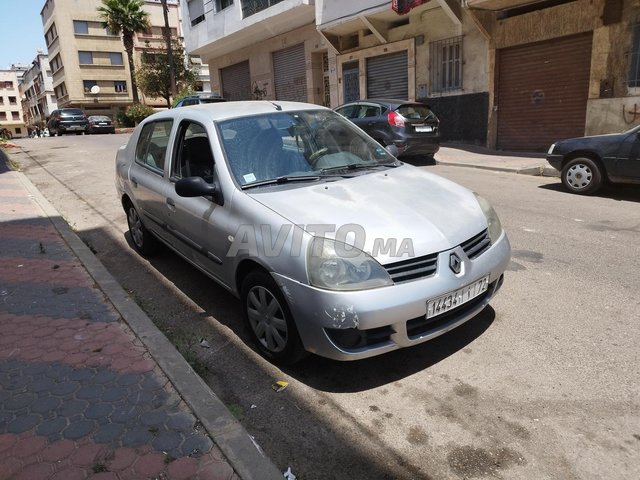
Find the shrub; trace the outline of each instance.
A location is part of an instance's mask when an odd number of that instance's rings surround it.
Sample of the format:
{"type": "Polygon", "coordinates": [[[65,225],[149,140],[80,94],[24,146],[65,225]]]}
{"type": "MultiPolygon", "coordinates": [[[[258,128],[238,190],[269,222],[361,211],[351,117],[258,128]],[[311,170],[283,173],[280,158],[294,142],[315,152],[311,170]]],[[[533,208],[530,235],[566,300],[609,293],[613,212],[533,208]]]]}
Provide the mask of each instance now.
{"type": "Polygon", "coordinates": [[[144,119],[154,113],[156,112],[152,107],[139,103],[131,105],[127,108],[125,115],[135,126],[144,119]]]}

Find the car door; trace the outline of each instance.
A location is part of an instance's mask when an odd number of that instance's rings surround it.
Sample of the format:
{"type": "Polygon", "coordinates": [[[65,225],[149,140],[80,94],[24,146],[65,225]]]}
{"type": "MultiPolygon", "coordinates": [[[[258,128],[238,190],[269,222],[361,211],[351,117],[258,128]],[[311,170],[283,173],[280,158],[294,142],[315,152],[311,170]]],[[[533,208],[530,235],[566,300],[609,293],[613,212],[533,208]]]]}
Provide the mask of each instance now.
{"type": "MultiPolygon", "coordinates": [[[[218,197],[218,204],[212,197],[181,197],[176,193],[175,184],[179,179],[196,176],[203,178],[207,183],[218,184],[215,160],[212,153],[210,134],[204,126],[197,122],[184,118],[178,127],[175,146],[172,152],[170,186],[166,193],[166,203],[169,209],[168,231],[172,235],[174,244],[179,252],[207,273],[225,285],[230,285],[229,273],[232,267],[226,256],[229,243],[227,239],[229,233],[223,227],[229,223],[229,208],[224,205],[224,192],[218,197]]],[[[216,135],[212,128],[211,135],[216,135]]]]}
{"type": "Polygon", "coordinates": [[[165,172],[166,154],[172,130],[173,120],[167,119],[148,123],[144,125],[138,138],[135,151],[135,158],[131,165],[129,176],[133,196],[146,227],[166,240],[167,235],[166,231],[167,211],[165,200],[166,196],[166,191],[169,185],[168,178],[165,172]]]}
{"type": "Polygon", "coordinates": [[[621,144],[617,157],[614,168],[611,173],[614,176],[636,179],[640,179],[640,129],[636,128],[628,134],[621,144]]]}

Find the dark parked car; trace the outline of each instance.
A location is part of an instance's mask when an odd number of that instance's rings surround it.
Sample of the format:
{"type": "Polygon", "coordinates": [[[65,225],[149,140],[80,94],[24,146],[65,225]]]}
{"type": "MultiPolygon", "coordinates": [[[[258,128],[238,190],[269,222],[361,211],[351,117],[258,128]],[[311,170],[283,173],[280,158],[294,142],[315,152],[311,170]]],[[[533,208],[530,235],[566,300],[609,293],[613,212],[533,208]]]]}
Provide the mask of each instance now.
{"type": "Polygon", "coordinates": [[[85,133],[89,124],[87,116],[83,110],[75,108],[64,108],[62,109],[54,110],[51,115],[47,124],[51,136],[61,135],[67,133],[75,133],[79,135],[85,133]]]}
{"type": "Polygon", "coordinates": [[[637,126],[623,133],[583,137],[564,140],[555,143],[548,149],[547,160],[551,166],[560,171],[562,182],[569,191],[580,194],[591,194],[597,191],[605,181],[616,183],[640,183],[640,126],[637,126]]]}
{"type": "Polygon", "coordinates": [[[339,113],[350,120],[366,132],[383,146],[393,145],[397,147],[399,155],[427,155],[432,156],[439,150],[439,120],[428,105],[418,102],[412,102],[401,100],[369,99],[345,104],[334,109],[339,113]]]}
{"type": "Polygon", "coordinates": [[[200,94],[186,97],[181,100],[176,104],[175,108],[186,106],[213,103],[224,102],[227,100],[219,96],[207,94],[200,94]]]}
{"type": "Polygon", "coordinates": [[[115,127],[112,121],[108,116],[98,115],[88,116],[88,121],[89,125],[87,129],[87,133],[93,134],[100,133],[108,133],[115,134],[115,127]]]}

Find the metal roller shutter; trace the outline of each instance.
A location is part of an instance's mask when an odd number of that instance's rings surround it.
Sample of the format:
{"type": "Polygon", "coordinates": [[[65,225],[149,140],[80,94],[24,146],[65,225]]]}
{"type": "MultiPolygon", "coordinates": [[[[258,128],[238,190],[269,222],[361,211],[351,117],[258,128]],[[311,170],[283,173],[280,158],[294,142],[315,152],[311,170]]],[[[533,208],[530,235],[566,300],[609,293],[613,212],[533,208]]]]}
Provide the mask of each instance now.
{"type": "Polygon", "coordinates": [[[499,50],[499,68],[497,105],[498,111],[497,145],[501,150],[512,150],[545,151],[554,142],[563,138],[584,136],[590,74],[592,39],[592,34],[588,33],[540,43],[499,50]]]}
{"type": "Polygon", "coordinates": [[[408,99],[408,55],[406,51],[395,53],[380,56],[368,58],[366,63],[367,83],[367,98],[379,98],[408,99]]]}
{"type": "Polygon", "coordinates": [[[221,79],[222,83],[223,97],[228,100],[251,100],[252,98],[249,64],[250,62],[246,61],[221,69],[221,79]]]}
{"type": "Polygon", "coordinates": [[[300,44],[289,48],[273,52],[272,56],[274,72],[276,99],[281,100],[295,101],[304,102],[308,102],[307,91],[304,44],[300,44]]]}

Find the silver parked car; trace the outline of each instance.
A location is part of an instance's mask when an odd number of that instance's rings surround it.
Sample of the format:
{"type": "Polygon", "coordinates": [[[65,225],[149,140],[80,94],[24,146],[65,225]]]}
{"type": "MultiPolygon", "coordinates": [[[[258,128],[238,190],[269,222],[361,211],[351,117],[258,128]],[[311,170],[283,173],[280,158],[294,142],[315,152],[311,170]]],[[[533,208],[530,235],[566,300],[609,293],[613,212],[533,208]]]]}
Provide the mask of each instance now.
{"type": "Polygon", "coordinates": [[[510,244],[493,209],[484,198],[452,182],[402,162],[344,117],[326,108],[304,103],[255,101],[202,105],[159,112],[144,120],[117,153],[117,188],[127,217],[133,246],[143,255],[150,255],[159,240],[241,299],[244,317],[260,352],[274,362],[290,363],[302,358],[305,351],[340,360],[360,359],[425,342],[468,321],[482,310],[501,287],[510,255],[510,244]]]}

